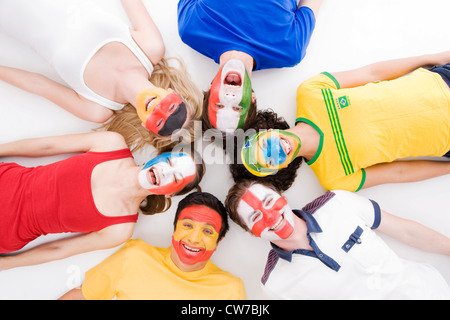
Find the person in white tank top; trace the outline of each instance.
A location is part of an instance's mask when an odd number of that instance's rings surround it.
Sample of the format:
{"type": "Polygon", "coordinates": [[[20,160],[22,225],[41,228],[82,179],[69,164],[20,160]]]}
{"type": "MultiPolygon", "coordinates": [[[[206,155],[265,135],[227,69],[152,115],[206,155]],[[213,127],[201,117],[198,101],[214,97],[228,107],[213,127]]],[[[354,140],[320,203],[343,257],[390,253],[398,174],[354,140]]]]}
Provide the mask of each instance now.
{"type": "Polygon", "coordinates": [[[191,121],[196,112],[195,107],[184,102],[177,93],[167,88],[160,88],[149,80],[155,67],[164,58],[165,48],[160,32],[141,0],[120,0],[134,28],[132,29],[118,17],[104,11],[94,1],[76,0],[0,0],[0,31],[13,37],[28,45],[52,65],[66,84],[63,85],[40,75],[0,65],[0,79],[32,93],[42,96],[82,119],[103,124],[114,115],[114,111],[120,110],[129,103],[134,106],[139,117],[152,136],[169,137],[191,121]]]}

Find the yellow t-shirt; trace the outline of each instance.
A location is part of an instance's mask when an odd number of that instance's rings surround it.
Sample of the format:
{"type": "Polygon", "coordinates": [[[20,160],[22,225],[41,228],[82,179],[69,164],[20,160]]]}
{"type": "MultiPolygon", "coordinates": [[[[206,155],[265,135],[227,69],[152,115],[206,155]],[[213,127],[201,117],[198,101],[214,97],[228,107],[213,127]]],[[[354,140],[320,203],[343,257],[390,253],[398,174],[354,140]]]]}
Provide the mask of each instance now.
{"type": "Polygon", "coordinates": [[[210,260],[202,270],[190,272],[181,271],[172,261],[170,254],[171,248],[158,248],[150,245],[141,240],[129,240],[124,246],[97,266],[87,272],[82,287],[83,296],[89,300],[109,300],[115,297],[119,300],[213,300],[218,299],[231,300],[246,299],[245,290],[242,280],[218,268],[210,260]]]}
{"type": "Polygon", "coordinates": [[[358,87],[340,89],[338,81],[330,74],[323,73],[308,80],[299,87],[297,93],[297,120],[311,125],[321,134],[321,141],[317,153],[308,163],[319,179],[323,187],[328,190],[340,189],[357,192],[363,185],[366,177],[364,169],[378,163],[390,162],[401,158],[421,156],[442,156],[450,150],[450,93],[443,79],[436,73],[421,68],[395,80],[372,83],[358,87]]]}

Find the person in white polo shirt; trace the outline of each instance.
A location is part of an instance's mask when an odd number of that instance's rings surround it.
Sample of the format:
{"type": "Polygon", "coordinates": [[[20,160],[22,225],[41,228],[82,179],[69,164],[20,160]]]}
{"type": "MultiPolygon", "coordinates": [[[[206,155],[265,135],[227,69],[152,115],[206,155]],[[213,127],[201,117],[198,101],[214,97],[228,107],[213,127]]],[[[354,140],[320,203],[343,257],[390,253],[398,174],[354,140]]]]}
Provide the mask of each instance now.
{"type": "Polygon", "coordinates": [[[450,299],[450,287],[440,273],[430,265],[403,260],[375,233],[374,229],[416,248],[426,251],[450,256],[450,238],[415,222],[394,216],[382,210],[376,202],[347,191],[330,191],[308,204],[301,210],[292,210],[289,206],[286,198],[271,185],[245,179],[233,186],[227,195],[226,206],[233,221],[252,234],[270,241],[272,245],[262,280],[264,286],[273,298],[282,299],[450,299]]]}

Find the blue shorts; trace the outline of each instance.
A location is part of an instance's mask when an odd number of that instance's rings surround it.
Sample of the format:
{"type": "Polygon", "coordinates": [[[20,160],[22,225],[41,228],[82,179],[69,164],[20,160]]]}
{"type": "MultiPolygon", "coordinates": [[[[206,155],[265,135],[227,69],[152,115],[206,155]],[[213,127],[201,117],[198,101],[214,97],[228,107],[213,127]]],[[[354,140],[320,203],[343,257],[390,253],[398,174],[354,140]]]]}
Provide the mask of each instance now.
{"type": "Polygon", "coordinates": [[[448,86],[450,86],[450,64],[445,64],[447,65],[436,66],[429,69],[430,71],[438,73],[441,76],[448,86]]]}

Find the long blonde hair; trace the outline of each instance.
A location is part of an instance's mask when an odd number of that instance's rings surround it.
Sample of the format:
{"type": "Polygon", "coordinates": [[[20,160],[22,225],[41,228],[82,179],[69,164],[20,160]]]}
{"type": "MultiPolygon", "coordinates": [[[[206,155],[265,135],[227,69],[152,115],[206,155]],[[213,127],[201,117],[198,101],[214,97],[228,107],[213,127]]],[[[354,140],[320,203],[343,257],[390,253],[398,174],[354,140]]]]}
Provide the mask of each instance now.
{"type": "Polygon", "coordinates": [[[137,114],[135,107],[129,104],[121,110],[115,112],[112,118],[100,128],[109,131],[119,132],[125,139],[127,144],[133,152],[149,144],[153,145],[158,151],[162,152],[170,150],[182,139],[186,142],[194,140],[194,121],[200,120],[201,114],[203,94],[194,83],[189,75],[183,62],[179,58],[171,57],[173,58],[163,59],[154,67],[154,70],[149,80],[156,86],[166,89],[172,88],[185,102],[191,117],[179,132],[167,137],[154,134],[143,127],[142,123],[137,114]],[[173,61],[178,64],[178,68],[170,64],[173,61]]]}

